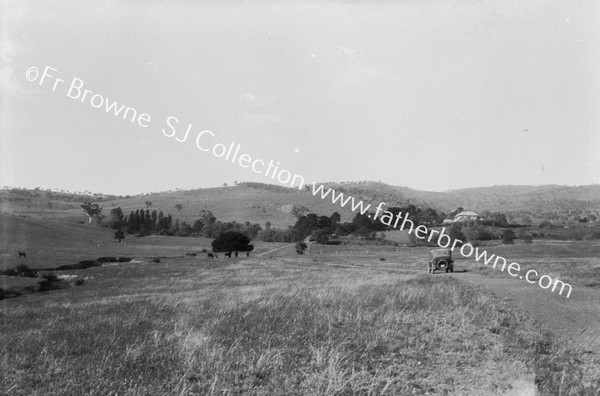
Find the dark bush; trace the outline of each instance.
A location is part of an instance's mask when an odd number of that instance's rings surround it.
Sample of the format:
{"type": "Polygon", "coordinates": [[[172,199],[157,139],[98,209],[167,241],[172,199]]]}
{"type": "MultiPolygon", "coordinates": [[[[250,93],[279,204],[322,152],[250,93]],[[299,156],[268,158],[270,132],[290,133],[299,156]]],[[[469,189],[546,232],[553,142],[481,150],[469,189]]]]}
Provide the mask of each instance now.
{"type": "Polygon", "coordinates": [[[306,243],[299,241],[298,243],[297,241],[295,247],[297,254],[304,254],[308,246],[306,243]]]}
{"type": "Polygon", "coordinates": [[[41,277],[47,281],[52,282],[57,280],[58,279],[56,274],[49,272],[47,273],[43,273],[41,277]]]}
{"type": "Polygon", "coordinates": [[[39,282],[39,287],[38,291],[43,292],[43,291],[58,290],[68,288],[70,287],[68,283],[67,282],[63,280],[58,280],[56,279],[52,281],[50,280],[45,280],[41,282],[39,282]]]}
{"type": "Polygon", "coordinates": [[[503,244],[512,244],[514,243],[515,235],[513,231],[509,229],[505,229],[502,234],[502,240],[503,244]]]}
{"type": "Polygon", "coordinates": [[[129,262],[133,259],[129,257],[113,257],[107,256],[105,257],[101,257],[96,260],[97,261],[101,263],[112,262],[112,263],[117,262],[121,263],[124,262],[129,262]]]}
{"type": "Polygon", "coordinates": [[[97,261],[101,263],[112,262],[118,262],[118,259],[115,257],[110,257],[106,256],[108,257],[101,257],[96,260],[97,261]]]}
{"type": "Polygon", "coordinates": [[[79,262],[75,264],[72,264],[62,265],[56,268],[56,270],[65,270],[80,269],[84,269],[92,267],[101,266],[102,264],[101,262],[94,260],[85,260],[79,262]]]}
{"type": "Polygon", "coordinates": [[[216,239],[212,241],[212,252],[218,252],[241,251],[243,252],[251,251],[255,248],[250,242],[250,238],[244,234],[234,231],[228,231],[219,235],[216,239]]]}
{"type": "Polygon", "coordinates": [[[15,268],[15,269],[17,276],[28,277],[34,277],[37,275],[37,271],[33,270],[26,265],[27,264],[18,264],[15,268]]]}

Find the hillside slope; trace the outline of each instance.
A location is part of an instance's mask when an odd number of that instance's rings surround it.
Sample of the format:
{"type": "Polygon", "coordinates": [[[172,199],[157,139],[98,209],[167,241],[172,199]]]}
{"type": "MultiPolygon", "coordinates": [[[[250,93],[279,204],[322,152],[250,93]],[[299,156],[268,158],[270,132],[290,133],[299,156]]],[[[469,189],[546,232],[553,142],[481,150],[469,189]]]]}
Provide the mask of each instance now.
{"type": "MultiPolygon", "coordinates": [[[[109,197],[99,202],[104,209],[104,214],[109,218],[111,208],[121,207],[126,215],[135,210],[148,207],[188,222],[193,223],[202,209],[210,210],[221,221],[230,221],[258,223],[262,226],[268,221],[275,227],[293,225],[296,219],[289,211],[294,205],[307,207],[310,212],[328,216],[337,211],[342,215],[342,221],[349,221],[355,216],[349,206],[342,208],[339,203],[332,204],[330,196],[325,199],[313,196],[311,192],[258,183],[242,184],[237,186],[163,192],[126,197],[109,197]],[[179,203],[183,207],[180,212],[174,207],[179,203]]],[[[593,185],[573,187],[552,185],[540,186],[498,186],[452,190],[444,192],[431,192],[367,181],[323,184],[358,199],[374,205],[384,201],[388,207],[414,205],[421,208],[430,207],[447,214],[459,207],[480,212],[486,211],[499,212],[524,212],[570,216],[595,212],[600,219],[600,185],[593,185]]],[[[3,190],[0,198],[3,212],[44,216],[55,218],[61,216],[80,216],[85,221],[79,202],[57,200],[56,195],[50,199],[33,190],[29,196],[23,189],[18,197],[12,197],[3,190]]]]}
{"type": "Polygon", "coordinates": [[[334,183],[328,184],[334,187],[340,187],[352,194],[364,194],[369,192],[373,197],[390,199],[389,196],[395,196],[398,202],[424,207],[428,206],[442,211],[449,212],[459,207],[472,210],[481,211],[557,211],[562,213],[577,210],[600,209],[600,185],[572,186],[547,185],[541,186],[525,186],[507,185],[450,190],[445,192],[435,192],[421,191],[399,186],[392,186],[378,182],[361,182],[359,183],[334,183]]]}

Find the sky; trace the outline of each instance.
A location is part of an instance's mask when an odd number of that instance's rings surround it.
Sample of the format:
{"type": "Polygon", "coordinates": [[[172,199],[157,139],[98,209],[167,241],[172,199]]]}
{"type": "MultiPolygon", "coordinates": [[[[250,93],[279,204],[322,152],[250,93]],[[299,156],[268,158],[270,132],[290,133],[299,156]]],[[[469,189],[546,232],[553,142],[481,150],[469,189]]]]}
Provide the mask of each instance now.
{"type": "Polygon", "coordinates": [[[293,1],[8,1],[1,2],[0,185],[128,194],[231,185],[236,181],[251,181],[286,185],[250,168],[217,156],[211,150],[218,144],[237,147],[253,161],[278,163],[278,171],[301,176],[307,182],[371,180],[428,191],[497,185],[600,184],[600,2],[594,1],[293,1]],[[126,117],[106,111],[106,105],[114,102],[131,107],[126,117]],[[182,141],[190,123],[189,139],[182,141]]]}

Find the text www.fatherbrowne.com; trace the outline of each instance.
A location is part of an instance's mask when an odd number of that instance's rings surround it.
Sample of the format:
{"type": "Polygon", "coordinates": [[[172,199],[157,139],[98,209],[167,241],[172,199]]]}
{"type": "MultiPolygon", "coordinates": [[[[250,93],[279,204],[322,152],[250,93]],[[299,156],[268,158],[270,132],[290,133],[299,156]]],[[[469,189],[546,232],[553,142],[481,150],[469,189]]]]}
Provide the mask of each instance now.
{"type": "MultiPolygon", "coordinates": [[[[558,294],[562,295],[565,290],[568,299],[572,291],[572,286],[558,279],[554,279],[546,274],[538,278],[539,273],[535,270],[531,269],[521,275],[521,266],[516,262],[509,262],[502,256],[493,254],[489,255],[487,251],[483,250],[459,239],[453,239],[445,233],[445,226],[440,230],[430,230],[424,225],[416,225],[408,217],[408,213],[399,212],[395,214],[382,208],[386,204],[382,202],[376,208],[372,219],[377,220],[389,227],[401,230],[408,229],[408,234],[414,233],[417,238],[430,242],[434,241],[442,248],[450,248],[453,252],[458,246],[461,255],[468,258],[474,256],[476,261],[481,262],[486,266],[491,265],[495,270],[498,265],[501,272],[506,271],[511,277],[518,277],[530,283],[536,283],[543,289],[550,289],[554,293],[558,288],[558,294]]],[[[371,204],[366,204],[361,200],[357,201],[351,196],[346,196],[341,192],[337,192],[331,188],[326,189],[322,184],[318,186],[313,181],[312,194],[325,199],[330,195],[332,204],[339,203],[342,208],[349,204],[353,212],[357,212],[363,215],[371,208],[371,204]]]]}
{"type": "MultiPolygon", "coordinates": [[[[500,272],[505,270],[510,276],[525,280],[529,283],[537,283],[542,289],[550,289],[553,293],[560,285],[559,296],[568,288],[567,299],[572,291],[571,285],[546,275],[537,278],[539,272],[530,270],[521,275],[520,265],[516,262],[509,263],[504,257],[492,254],[488,258],[488,253],[458,239],[453,240],[445,232],[445,227],[440,230],[429,230],[423,225],[415,226],[406,212],[402,218],[402,212],[395,214],[383,209],[385,202],[377,205],[373,219],[395,229],[400,225],[399,230],[407,228],[410,235],[413,231],[416,237],[431,242],[437,233],[437,245],[443,248],[449,248],[453,251],[459,246],[460,253],[465,257],[475,256],[476,260],[488,265],[493,262],[492,266],[495,270],[500,262],[500,272]]],[[[136,111],[137,109],[123,104],[85,88],[85,82],[81,79],[74,76],[66,89],[66,80],[56,77],[58,70],[48,65],[41,72],[37,67],[31,66],[26,70],[25,77],[29,82],[35,82],[40,86],[51,87],[52,91],[65,93],[68,98],[75,100],[129,122],[142,128],[149,128],[153,122],[150,114],[136,111]]],[[[215,141],[217,135],[208,130],[202,130],[191,139],[200,152],[210,152],[216,157],[232,163],[237,163],[240,167],[250,169],[254,172],[294,188],[303,189],[305,182],[304,178],[285,169],[279,169],[280,162],[271,160],[267,162],[260,159],[253,158],[247,153],[240,153],[241,145],[234,142],[226,143],[215,141]]],[[[326,190],[322,184],[318,186],[312,182],[312,195],[326,199],[329,195],[333,204],[339,203],[342,208],[350,203],[350,209],[363,215],[371,208],[371,204],[366,204],[361,200],[357,202],[352,196],[347,196],[330,188],[326,190]]],[[[180,143],[185,143],[192,134],[192,123],[188,124],[183,133],[179,126],[179,119],[173,115],[163,120],[168,129],[160,128],[163,135],[180,143]]]]}

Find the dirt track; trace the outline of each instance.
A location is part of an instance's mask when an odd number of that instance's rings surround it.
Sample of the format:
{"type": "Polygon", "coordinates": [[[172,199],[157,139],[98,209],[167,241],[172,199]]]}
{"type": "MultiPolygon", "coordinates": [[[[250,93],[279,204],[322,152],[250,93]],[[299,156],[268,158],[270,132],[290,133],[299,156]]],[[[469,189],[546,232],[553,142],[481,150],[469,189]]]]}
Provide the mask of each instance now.
{"type": "Polygon", "coordinates": [[[449,275],[468,282],[485,287],[499,297],[508,299],[523,311],[527,313],[544,327],[556,335],[565,337],[565,341],[571,341],[596,354],[600,353],[600,291],[589,288],[575,286],[570,297],[566,298],[550,291],[542,289],[537,285],[514,279],[493,278],[466,272],[450,274],[449,275]]]}

